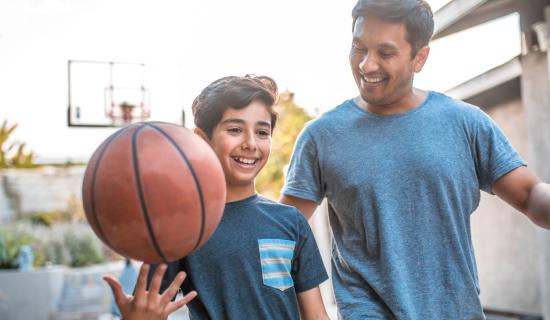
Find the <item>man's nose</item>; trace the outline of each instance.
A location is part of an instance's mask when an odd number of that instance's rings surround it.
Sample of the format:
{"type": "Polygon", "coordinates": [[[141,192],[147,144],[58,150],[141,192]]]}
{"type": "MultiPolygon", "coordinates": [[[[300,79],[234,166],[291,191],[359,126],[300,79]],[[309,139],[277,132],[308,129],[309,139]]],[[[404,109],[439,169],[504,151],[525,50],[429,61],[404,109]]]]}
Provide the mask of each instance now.
{"type": "Polygon", "coordinates": [[[378,71],[378,62],[376,58],[373,54],[366,54],[362,59],[359,64],[359,67],[363,74],[367,74],[371,72],[375,72],[378,71]]]}

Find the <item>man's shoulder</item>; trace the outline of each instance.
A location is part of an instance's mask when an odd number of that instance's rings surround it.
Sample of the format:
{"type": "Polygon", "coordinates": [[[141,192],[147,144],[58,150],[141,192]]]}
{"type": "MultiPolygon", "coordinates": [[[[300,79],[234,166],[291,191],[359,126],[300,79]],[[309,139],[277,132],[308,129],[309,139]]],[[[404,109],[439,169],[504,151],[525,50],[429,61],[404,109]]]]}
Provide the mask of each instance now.
{"type": "Polygon", "coordinates": [[[354,109],[354,104],[353,99],[348,99],[334,107],[324,112],[317,117],[311,120],[305,124],[304,128],[304,132],[308,133],[311,132],[315,132],[316,133],[334,129],[334,124],[337,123],[341,124],[347,120],[345,119],[353,118],[355,114],[354,109]]]}
{"type": "Polygon", "coordinates": [[[439,110],[450,116],[454,117],[458,117],[467,121],[476,121],[487,117],[484,111],[477,106],[455,98],[449,96],[441,92],[431,91],[430,94],[430,102],[438,106],[438,110],[439,110]]]}

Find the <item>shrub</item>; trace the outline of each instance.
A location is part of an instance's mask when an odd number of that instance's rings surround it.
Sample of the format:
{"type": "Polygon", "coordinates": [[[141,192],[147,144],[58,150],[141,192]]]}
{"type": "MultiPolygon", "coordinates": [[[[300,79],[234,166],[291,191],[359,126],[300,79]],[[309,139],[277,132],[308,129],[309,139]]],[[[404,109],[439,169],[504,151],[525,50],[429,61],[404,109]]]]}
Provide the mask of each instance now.
{"type": "Polygon", "coordinates": [[[45,212],[39,212],[35,213],[30,216],[30,221],[34,224],[42,225],[47,226],[51,226],[55,223],[61,222],[62,221],[66,219],[66,214],[63,213],[59,211],[49,211],[45,212]]]}
{"type": "Polygon", "coordinates": [[[75,267],[81,267],[104,262],[117,256],[107,250],[88,225],[83,223],[72,223],[56,224],[52,227],[48,227],[41,225],[32,225],[28,223],[17,223],[15,224],[8,224],[0,227],[0,269],[13,269],[19,267],[18,258],[21,246],[28,244],[32,245],[34,257],[34,266],[41,266],[51,264],[60,264],[75,267]]]}
{"type": "Polygon", "coordinates": [[[71,258],[70,266],[79,267],[103,262],[106,260],[102,246],[102,244],[88,227],[87,229],[81,228],[81,230],[76,230],[70,229],[65,232],[64,236],[65,244],[69,251],[71,258]]]}
{"type": "Polygon", "coordinates": [[[23,245],[28,245],[33,243],[34,238],[32,234],[30,226],[27,224],[17,224],[13,225],[8,225],[0,226],[0,268],[5,269],[15,269],[19,267],[18,257],[20,250],[23,245]]]}

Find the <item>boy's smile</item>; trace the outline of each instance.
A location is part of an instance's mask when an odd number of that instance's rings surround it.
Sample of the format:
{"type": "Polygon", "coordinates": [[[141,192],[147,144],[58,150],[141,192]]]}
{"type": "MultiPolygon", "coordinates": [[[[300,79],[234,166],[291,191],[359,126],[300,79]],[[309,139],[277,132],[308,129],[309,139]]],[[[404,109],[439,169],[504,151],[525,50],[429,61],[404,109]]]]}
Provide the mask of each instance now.
{"type": "Polygon", "coordinates": [[[223,168],[227,184],[228,198],[237,199],[255,194],[254,181],[256,176],[266,163],[270,153],[271,145],[271,115],[266,105],[257,99],[242,109],[228,108],[223,115],[221,120],[212,132],[212,137],[208,141],[218,157],[223,168]]]}

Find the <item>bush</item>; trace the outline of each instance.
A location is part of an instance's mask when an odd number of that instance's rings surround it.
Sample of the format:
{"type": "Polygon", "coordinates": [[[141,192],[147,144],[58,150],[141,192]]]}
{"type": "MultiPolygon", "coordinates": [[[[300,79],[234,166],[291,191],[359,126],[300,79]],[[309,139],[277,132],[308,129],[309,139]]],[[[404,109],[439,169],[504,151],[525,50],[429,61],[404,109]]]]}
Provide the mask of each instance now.
{"type": "Polygon", "coordinates": [[[65,214],[59,211],[48,211],[46,212],[39,212],[35,213],[30,216],[30,221],[34,224],[42,225],[47,226],[51,226],[55,223],[62,222],[60,221],[66,220],[66,215],[68,214],[65,214]]]}
{"type": "Polygon", "coordinates": [[[32,235],[31,229],[28,224],[17,224],[10,226],[0,226],[0,269],[15,269],[19,267],[18,257],[20,250],[23,245],[28,245],[33,243],[34,239],[32,235]]]}
{"type": "Polygon", "coordinates": [[[71,258],[70,266],[75,267],[80,267],[103,262],[106,261],[102,245],[93,233],[89,228],[85,230],[78,230],[69,229],[64,235],[65,243],[69,251],[71,258]]]}
{"type": "Polygon", "coordinates": [[[82,223],[57,224],[52,227],[48,227],[41,225],[32,225],[28,223],[21,223],[17,224],[11,224],[0,227],[0,268],[7,269],[19,268],[18,259],[19,252],[22,245],[30,244],[33,248],[34,260],[33,266],[42,266],[52,264],[59,264],[74,267],[81,267],[104,262],[113,257],[114,255],[106,250],[102,243],[94,234],[89,225],[82,223]]]}

